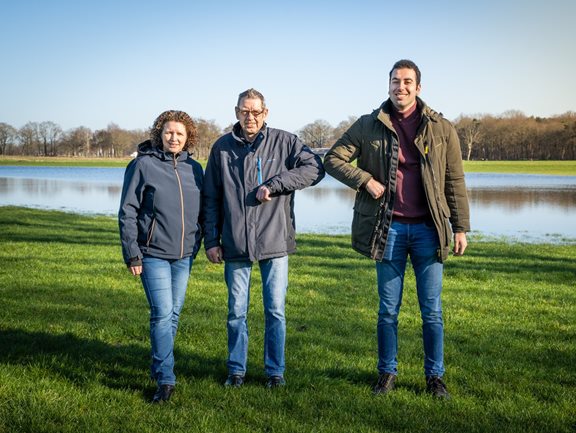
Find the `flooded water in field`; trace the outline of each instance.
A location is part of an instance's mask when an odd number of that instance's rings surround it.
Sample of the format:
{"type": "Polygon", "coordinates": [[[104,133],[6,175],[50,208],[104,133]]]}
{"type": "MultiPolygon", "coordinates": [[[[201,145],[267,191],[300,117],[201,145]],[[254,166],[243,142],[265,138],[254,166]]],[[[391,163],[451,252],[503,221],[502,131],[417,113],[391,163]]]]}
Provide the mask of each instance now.
{"type": "MultiPolygon", "coordinates": [[[[576,242],[576,176],[550,176],[534,175],[473,173],[466,175],[471,211],[471,221],[473,232],[489,237],[494,236],[529,242],[576,242]]],[[[22,167],[0,166],[0,206],[13,205],[44,209],[53,209],[84,214],[117,215],[123,179],[124,168],[46,167],[22,167]]],[[[297,231],[302,233],[349,234],[355,192],[327,176],[320,184],[296,193],[295,208],[297,231]]]]}

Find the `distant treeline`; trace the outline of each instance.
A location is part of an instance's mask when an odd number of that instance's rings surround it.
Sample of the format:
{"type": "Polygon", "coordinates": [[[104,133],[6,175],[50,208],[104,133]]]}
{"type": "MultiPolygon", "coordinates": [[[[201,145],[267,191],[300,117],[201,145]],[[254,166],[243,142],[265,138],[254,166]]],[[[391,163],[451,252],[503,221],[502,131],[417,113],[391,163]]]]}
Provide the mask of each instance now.
{"type": "MultiPolygon", "coordinates": [[[[499,116],[487,115],[461,116],[453,122],[460,138],[463,158],[467,160],[576,160],[576,112],[570,112],[549,118],[529,117],[518,111],[510,111],[499,116]]],[[[43,122],[29,122],[19,129],[0,121],[0,155],[50,156],[125,157],[135,153],[137,144],[148,138],[148,130],[125,130],[112,122],[107,128],[93,131],[83,126],[63,131],[59,125],[50,121],[43,122]]],[[[326,148],[331,146],[348,128],[357,119],[351,116],[334,127],[324,120],[317,120],[305,126],[296,132],[307,145],[314,148],[326,148]]],[[[221,135],[231,129],[232,124],[223,129],[213,121],[195,118],[198,134],[198,143],[194,153],[197,159],[206,159],[213,143],[221,135]]]]}

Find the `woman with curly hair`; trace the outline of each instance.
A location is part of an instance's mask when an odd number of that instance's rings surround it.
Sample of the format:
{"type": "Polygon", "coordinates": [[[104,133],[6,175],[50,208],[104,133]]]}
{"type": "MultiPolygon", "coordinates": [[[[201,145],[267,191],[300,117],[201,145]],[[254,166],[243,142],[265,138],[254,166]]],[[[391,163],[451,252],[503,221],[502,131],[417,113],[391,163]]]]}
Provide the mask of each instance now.
{"type": "Polygon", "coordinates": [[[133,276],[140,276],[150,308],[151,366],[151,376],[158,386],[151,402],[160,403],[169,400],[176,383],[173,348],[181,309],[184,303],[187,285],[193,261],[199,249],[202,235],[199,218],[201,206],[201,192],[203,180],[203,171],[201,165],[191,158],[191,152],[196,142],[197,134],[195,124],[187,113],[180,111],[165,111],[155,120],[150,132],[150,139],[138,145],[138,155],[126,168],[118,218],[124,260],[133,276]]]}

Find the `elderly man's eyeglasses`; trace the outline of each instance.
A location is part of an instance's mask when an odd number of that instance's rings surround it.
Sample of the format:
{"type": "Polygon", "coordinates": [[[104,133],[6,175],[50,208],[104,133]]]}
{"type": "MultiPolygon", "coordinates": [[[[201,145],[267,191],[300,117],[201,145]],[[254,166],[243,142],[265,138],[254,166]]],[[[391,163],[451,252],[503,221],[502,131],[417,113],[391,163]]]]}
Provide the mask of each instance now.
{"type": "Polygon", "coordinates": [[[237,112],[243,116],[246,117],[250,114],[252,114],[252,116],[256,118],[262,115],[265,111],[265,109],[259,111],[253,110],[242,110],[237,107],[236,108],[237,112]]]}

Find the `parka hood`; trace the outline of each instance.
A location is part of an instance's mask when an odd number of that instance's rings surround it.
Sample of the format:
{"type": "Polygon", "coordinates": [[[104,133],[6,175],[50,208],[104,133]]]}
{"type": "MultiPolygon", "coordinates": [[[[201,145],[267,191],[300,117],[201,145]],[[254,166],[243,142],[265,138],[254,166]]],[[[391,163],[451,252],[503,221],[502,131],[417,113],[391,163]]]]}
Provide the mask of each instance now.
{"type": "Polygon", "coordinates": [[[139,144],[137,149],[138,153],[138,156],[146,155],[150,155],[160,150],[157,147],[152,145],[152,143],[150,139],[147,140],[139,144]]]}

